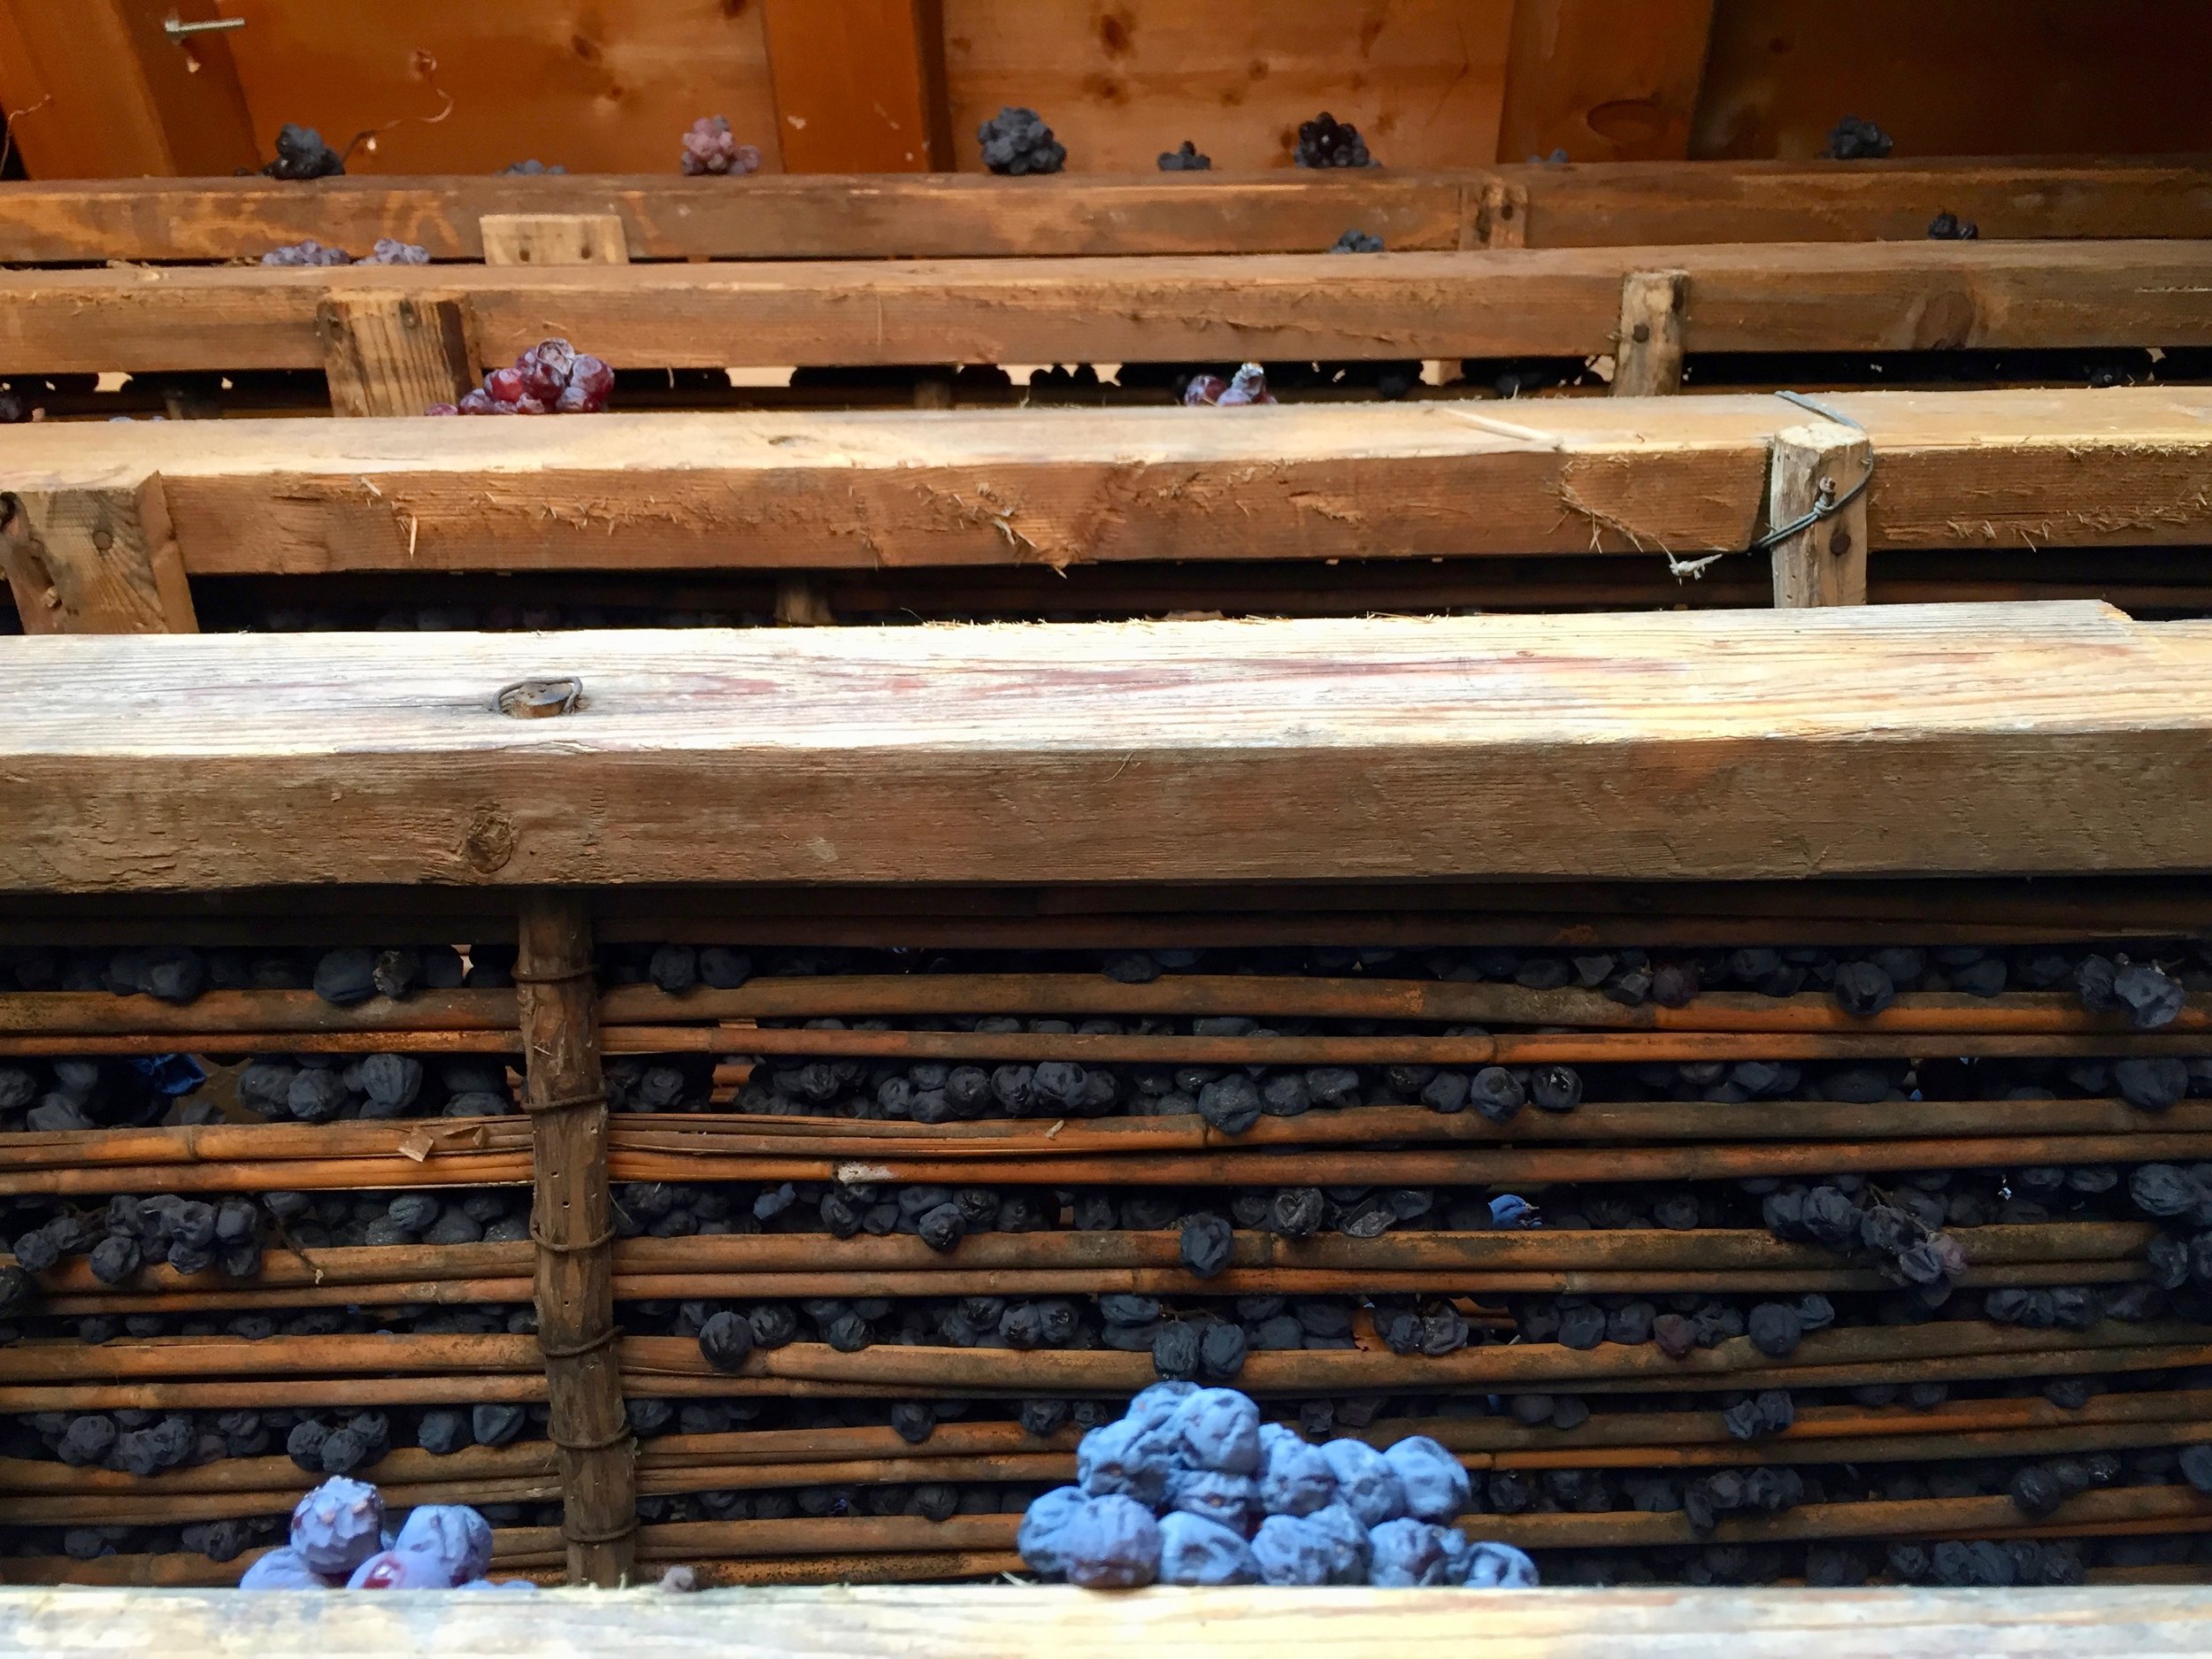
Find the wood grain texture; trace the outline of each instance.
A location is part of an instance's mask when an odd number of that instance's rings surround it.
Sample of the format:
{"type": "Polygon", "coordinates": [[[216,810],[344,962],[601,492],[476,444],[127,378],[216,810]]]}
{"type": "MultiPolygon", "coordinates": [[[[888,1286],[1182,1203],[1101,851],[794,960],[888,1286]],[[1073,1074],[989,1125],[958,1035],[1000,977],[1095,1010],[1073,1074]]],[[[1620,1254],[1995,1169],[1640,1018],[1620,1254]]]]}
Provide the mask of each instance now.
{"type": "Polygon", "coordinates": [[[1563,150],[1568,161],[1611,162],[1679,158],[1686,156],[1716,6],[1713,0],[1648,0],[1627,8],[1608,0],[1521,0],[1516,4],[1498,149],[1501,162],[1539,160],[1563,150]]]}
{"type": "Polygon", "coordinates": [[[565,1512],[563,1530],[571,1582],[612,1587],[626,1579],[634,1559],[635,1523],[634,1444],[628,1432],[614,1346],[611,1248],[614,1224],[608,1175],[608,1109],[601,1064],[590,927],[580,899],[532,892],[521,902],[516,979],[526,1057],[526,1109],[531,1113],[534,1187],[531,1226],[536,1248],[534,1297],[551,1413],[547,1434],[559,1450],[565,1512]]]}
{"type": "Polygon", "coordinates": [[[1616,396],[1671,396],[1680,390],[1683,365],[1682,316],[1688,291],[1688,273],[1678,271],[1641,271],[1631,273],[1622,282],[1619,320],[1613,352],[1616,365],[1609,390],[1616,396]]]}
{"type": "Polygon", "coordinates": [[[339,882],[521,883],[1285,879],[1310,877],[1322,857],[1340,878],[1553,875],[1671,879],[1797,875],[2176,872],[2212,864],[2212,773],[2201,763],[2212,709],[2212,626],[2136,624],[2102,605],[2053,605],[1845,608],[1802,612],[1305,622],[498,635],[29,637],[0,660],[0,703],[16,715],[0,738],[0,881],[12,890],[63,892],[339,882]],[[549,672],[580,677],[588,706],[555,720],[515,721],[491,711],[499,686],[549,672]],[[1897,780],[1939,775],[1945,790],[1901,789],[1897,780]]]}
{"type": "Polygon", "coordinates": [[[680,135],[695,118],[720,112],[741,139],[762,146],[769,170],[779,165],[772,141],[773,111],[760,7],[731,0],[486,0],[458,6],[447,0],[382,0],[372,9],[299,3],[296,0],[224,0],[223,13],[248,19],[229,39],[256,131],[266,145],[284,120],[311,124],[342,149],[356,133],[379,128],[374,147],[357,149],[347,165],[353,174],[495,173],[528,157],[580,173],[677,173],[680,135]]]}
{"type": "Polygon", "coordinates": [[[326,297],[462,296],[473,306],[481,351],[502,362],[557,334],[622,367],[1322,358],[1596,354],[1610,349],[1624,274],[1661,265],[1689,273],[1685,350],[1893,350],[2013,346],[2178,346],[2212,343],[2212,311],[2199,302],[2212,280],[2212,242],[2142,242],[2103,244],[1934,243],[1384,254],[1345,261],[1325,256],[1035,261],[1012,286],[997,261],[546,268],[259,267],[19,271],[0,273],[0,373],[321,367],[315,311],[326,297]]]}
{"type": "Polygon", "coordinates": [[[1221,168],[1288,167],[1299,125],[1325,109],[1356,126],[1380,162],[1409,168],[1478,165],[1495,154],[1512,0],[1386,0],[1350,17],[1329,0],[1284,0],[1201,11],[1164,0],[1114,0],[1080,12],[1010,0],[944,0],[945,52],[956,165],[980,171],[976,127],[1009,104],[1037,108],[1068,149],[1071,172],[1152,172],[1157,154],[1189,138],[1221,168]]]}
{"type": "Polygon", "coordinates": [[[464,1653],[487,1659],[564,1659],[580,1652],[621,1652],[643,1659],[684,1659],[709,1645],[745,1657],[823,1650],[864,1659],[1023,1659],[1045,1651],[1069,1659],[1122,1659],[1134,1645],[1166,1659],[1273,1659],[1286,1652],[1374,1657],[1420,1644],[1499,1659],[1605,1653],[1626,1659],[1687,1659],[1721,1646],[1745,1659],[1978,1654],[1998,1659],[2153,1659],[2198,1655],[2211,1593],[2205,1586],[2140,1585],[1988,1591],[1625,1588],[1594,1591],[1178,1589],[1117,1593],[991,1586],[729,1589],[678,1597],[650,1590],[536,1600],[446,1592],[394,1596],[239,1595],[196,1590],[27,1588],[0,1592],[0,1641],[21,1654],[65,1652],[88,1628],[127,1651],[182,1650],[227,1659],[289,1651],[330,1654],[464,1653]]]}
{"type": "Polygon", "coordinates": [[[165,495],[158,480],[145,476],[132,483],[78,488],[25,489],[12,495],[12,512],[0,529],[0,557],[26,633],[196,633],[197,625],[165,495]]]}
{"type": "MultiPolygon", "coordinates": [[[[29,425],[8,433],[0,488],[96,489],[159,475],[185,569],[196,575],[429,570],[849,570],[1173,561],[1199,549],[1220,562],[1560,554],[1689,555],[1747,547],[1762,524],[1772,435],[1805,421],[1803,411],[1772,397],[1709,395],[1642,405],[1624,400],[1524,401],[1501,423],[1475,405],[1286,406],[1242,411],[1110,411],[616,415],[582,420],[318,423],[297,421],[29,425]]],[[[2097,391],[1839,394],[1828,403],[1866,426],[1882,458],[1867,500],[1870,544],[1883,550],[2193,545],[2212,539],[2212,393],[2146,388],[2097,391]]]]}
{"type": "Polygon", "coordinates": [[[2212,172],[2200,162],[2071,159],[1890,163],[1871,166],[1801,163],[1643,163],[1501,167],[1491,171],[1384,169],[998,178],[973,175],[683,178],[665,169],[649,175],[345,177],[300,184],[250,177],[0,183],[0,258],[13,264],[248,258],[309,235],[364,254],[382,235],[420,243],[438,260],[484,257],[478,221],[487,215],[615,215],[635,258],[954,257],[1318,251],[1355,225],[1383,237],[1392,250],[1452,250],[1488,190],[1526,201],[1526,244],[1545,247],[1923,239],[1932,215],[1947,208],[1978,222],[1984,239],[2212,237],[2212,172]]]}
{"type": "Polygon", "coordinates": [[[317,326],[334,415],[349,418],[421,417],[433,405],[455,403],[477,380],[472,310],[465,298],[431,295],[334,295],[318,304],[317,326]]]}
{"type": "Polygon", "coordinates": [[[226,34],[218,33],[173,42],[162,30],[165,18],[201,20],[219,14],[208,0],[7,0],[0,38],[0,106],[12,112],[37,109],[11,132],[27,168],[42,179],[134,177],[144,173],[221,173],[260,161],[226,34]]]}
{"type": "Polygon", "coordinates": [[[622,220],[615,214],[484,214],[478,222],[485,264],[491,265],[626,265],[629,258],[622,220]]]}
{"type": "Polygon", "coordinates": [[[2162,0],[2113,0],[2087,10],[2070,0],[1956,0],[1934,7],[1911,0],[1875,0],[1847,12],[1812,0],[1732,0],[1717,6],[1706,84],[1699,104],[1692,155],[1815,157],[1838,118],[1850,112],[1874,119],[1895,139],[1898,157],[2079,152],[2153,154],[2203,149],[2208,134],[2202,109],[2190,99],[2191,73],[2212,50],[2212,12],[2162,0]]]}
{"type": "Polygon", "coordinates": [[[942,20],[937,0],[762,0],[777,119],[776,136],[786,172],[820,173],[898,173],[949,170],[955,165],[945,103],[942,20]]]}
{"type": "MultiPolygon", "coordinates": [[[[1868,545],[1867,505],[1863,493],[1832,514],[1776,545],[1770,550],[1774,604],[1778,609],[1865,604],[1868,545]]],[[[1824,501],[1841,501],[1874,465],[1873,450],[1866,437],[1836,423],[1822,421],[1778,433],[1771,447],[1768,521],[1775,528],[1794,522],[1824,501]]]]}

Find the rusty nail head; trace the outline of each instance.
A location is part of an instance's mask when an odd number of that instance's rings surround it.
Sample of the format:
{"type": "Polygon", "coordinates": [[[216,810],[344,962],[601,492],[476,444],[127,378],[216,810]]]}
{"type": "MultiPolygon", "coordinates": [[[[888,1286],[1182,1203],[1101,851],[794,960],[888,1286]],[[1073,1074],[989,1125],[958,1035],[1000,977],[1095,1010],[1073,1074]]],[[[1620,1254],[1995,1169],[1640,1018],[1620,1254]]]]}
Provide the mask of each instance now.
{"type": "Polygon", "coordinates": [[[496,711],[516,718],[536,718],[563,716],[584,705],[581,679],[570,676],[519,680],[499,689],[493,705],[496,711]]]}
{"type": "Polygon", "coordinates": [[[1651,332],[1648,323],[1638,322],[1633,326],[1632,333],[1634,341],[1640,343],[1649,342],[1651,332]]]}

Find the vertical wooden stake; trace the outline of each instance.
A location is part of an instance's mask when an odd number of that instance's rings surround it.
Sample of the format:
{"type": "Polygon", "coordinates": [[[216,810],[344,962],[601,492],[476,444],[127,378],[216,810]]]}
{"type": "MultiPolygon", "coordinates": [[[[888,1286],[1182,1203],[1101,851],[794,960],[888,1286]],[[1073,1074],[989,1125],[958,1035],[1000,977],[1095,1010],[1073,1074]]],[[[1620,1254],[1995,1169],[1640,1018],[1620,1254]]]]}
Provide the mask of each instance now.
{"type": "Polygon", "coordinates": [[[620,217],[611,214],[502,214],[480,216],[479,227],[486,265],[565,265],[629,264],[626,232],[620,217]]]}
{"type": "Polygon", "coordinates": [[[1683,366],[1683,313],[1688,282],[1687,272],[1676,270],[1632,271],[1623,280],[1611,394],[1617,396],[1671,396],[1680,391],[1683,366]]]}
{"type": "Polygon", "coordinates": [[[475,383],[477,360],[471,309],[465,298],[407,296],[365,292],[327,296],[318,306],[318,323],[334,415],[351,418],[420,416],[433,404],[455,402],[475,383]]]}
{"type": "Polygon", "coordinates": [[[196,618],[160,478],[151,474],[136,482],[95,488],[24,490],[0,499],[0,557],[26,634],[86,633],[131,634],[198,632],[196,618]]]}
{"type": "Polygon", "coordinates": [[[774,619],[779,626],[816,626],[834,625],[835,618],[829,603],[826,585],[820,577],[790,574],[778,580],[774,619]]]}
{"type": "MultiPolygon", "coordinates": [[[[1865,604],[1867,588],[1867,495],[1863,493],[1841,511],[1772,548],[1773,605],[1778,609],[1865,604]]],[[[1830,422],[1788,428],[1775,434],[1770,446],[1768,523],[1776,526],[1793,522],[1812,510],[1825,479],[1838,498],[1865,477],[1872,464],[1870,445],[1863,434],[1830,422]]]]}
{"type": "Polygon", "coordinates": [[[608,1172],[608,1113],[602,1071],[589,922],[580,898],[533,891],[521,902],[517,980],[526,1068],[525,1105],[532,1118],[534,1188],[531,1230],[537,1248],[534,1290],[540,1343],[548,1375],[551,1438],[560,1450],[568,1574],[571,1582],[612,1586],[632,1571],[636,1517],[634,1445],[626,1420],[616,1350],[611,1286],[612,1209],[608,1172]]]}
{"type": "Polygon", "coordinates": [[[1461,250],[1518,248],[1525,246],[1528,202],[1526,188],[1492,175],[1485,180],[1479,192],[1462,192],[1461,250]]]}

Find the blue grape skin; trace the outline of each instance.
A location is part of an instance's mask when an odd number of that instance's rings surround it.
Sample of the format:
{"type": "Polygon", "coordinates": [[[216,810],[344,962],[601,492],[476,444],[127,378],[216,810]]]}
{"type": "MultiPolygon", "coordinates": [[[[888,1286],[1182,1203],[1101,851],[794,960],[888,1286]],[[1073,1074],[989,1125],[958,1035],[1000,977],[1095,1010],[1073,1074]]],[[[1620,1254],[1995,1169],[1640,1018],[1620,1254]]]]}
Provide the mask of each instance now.
{"type": "Polygon", "coordinates": [[[1334,1585],[1355,1585],[1367,1583],[1371,1548],[1369,1530],[1351,1509],[1340,1502],[1325,1506],[1302,1519],[1327,1543],[1332,1552],[1329,1583],[1334,1585]]]}
{"type": "Polygon", "coordinates": [[[298,1550],[287,1546],[266,1551],[247,1568],[237,1586],[242,1590],[295,1590],[334,1587],[334,1580],[314,1573],[298,1550]]]}
{"type": "Polygon", "coordinates": [[[1336,1439],[1321,1448],[1337,1479],[1339,1501],[1370,1529],[1406,1514],[1406,1495],[1394,1471],[1380,1454],[1362,1441],[1336,1439]]]}
{"type": "Polygon", "coordinates": [[[1164,1583],[1190,1586],[1218,1586],[1258,1583],[1260,1568],[1243,1536],[1234,1529],[1203,1516],[1179,1510],[1169,1513],[1157,1523],[1160,1542],[1158,1577],[1164,1583]]]}
{"type": "Polygon", "coordinates": [[[1118,1494],[1090,1499],[1068,1519],[1058,1533],[1069,1582],[1092,1588],[1133,1588],[1154,1581],[1158,1572],[1162,1545],[1161,1527],[1148,1509],[1130,1497],[1118,1494]]]}
{"type": "Polygon", "coordinates": [[[1203,1388],[1183,1399],[1171,1422],[1180,1439],[1184,1455],[1194,1466],[1238,1474],[1254,1474],[1262,1467],[1258,1409],[1248,1396],[1226,1388],[1203,1388]]]}
{"type": "Polygon", "coordinates": [[[349,1574],[381,1548],[382,1502],[375,1486],[339,1476],[325,1481],[303,1496],[292,1512],[290,1542],[311,1571],[334,1577],[349,1574]]]}
{"type": "Polygon", "coordinates": [[[1471,1488],[1467,1472],[1448,1449],[1430,1437],[1416,1435],[1396,1442],[1384,1452],[1383,1458],[1397,1479],[1404,1495],[1408,1513],[1418,1520],[1447,1525],[1468,1505],[1471,1488]]]}
{"type": "Polygon", "coordinates": [[[1032,1502],[1025,1514],[1018,1532],[1016,1549],[1030,1570],[1050,1577],[1065,1572],[1068,1560],[1061,1543],[1061,1534],[1068,1523],[1090,1500],[1081,1487],[1064,1486],[1051,1490],[1032,1502]]]}
{"type": "Polygon", "coordinates": [[[1263,1518],[1249,1546],[1262,1582],[1279,1586],[1317,1586],[1330,1583],[1337,1564],[1338,1548],[1332,1536],[1310,1520],[1279,1513],[1263,1518]]]}
{"type": "Polygon", "coordinates": [[[1516,1548],[1494,1542],[1479,1542],[1472,1545],[1461,1582],[1468,1587],[1516,1589],[1538,1587],[1541,1578],[1532,1558],[1516,1548]]]}
{"type": "Polygon", "coordinates": [[[1263,1463],[1256,1494],[1261,1508],[1271,1516],[1302,1517],[1329,1505],[1336,1499],[1336,1479],[1325,1454],[1284,1426],[1271,1424],[1262,1426],[1263,1463]]]}
{"type": "Polygon", "coordinates": [[[393,1541],[394,1549],[416,1551],[436,1555],[455,1584],[480,1577],[489,1569],[493,1540],[490,1527],[478,1510],[465,1505],[422,1505],[411,1510],[393,1541]]]}
{"type": "Polygon", "coordinates": [[[1371,1557],[1368,1583],[1378,1587],[1413,1587],[1444,1584],[1448,1556],[1441,1528],[1407,1517],[1384,1522],[1370,1530],[1371,1557]]]}

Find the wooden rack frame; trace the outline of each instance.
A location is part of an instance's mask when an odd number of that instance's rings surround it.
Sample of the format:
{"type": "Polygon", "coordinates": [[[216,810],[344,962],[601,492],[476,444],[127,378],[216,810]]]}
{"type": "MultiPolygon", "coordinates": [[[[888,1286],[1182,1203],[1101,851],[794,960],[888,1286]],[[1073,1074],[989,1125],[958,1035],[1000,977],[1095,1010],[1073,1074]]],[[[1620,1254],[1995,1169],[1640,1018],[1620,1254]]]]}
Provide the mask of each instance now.
{"type": "Polygon", "coordinates": [[[1940,211],[1977,222],[1985,239],[2212,237],[2212,170],[2202,158],[2002,158],[1929,163],[1657,163],[1541,165],[1442,173],[1390,170],[999,179],[973,175],[767,174],[741,180],[646,176],[342,178],[303,184],[246,178],[0,184],[0,263],[224,261],[310,237],[359,253],[386,236],[421,244],[439,261],[500,257],[514,219],[614,220],[615,247],[628,260],[1048,257],[1320,251],[1351,227],[1382,236],[1393,250],[1712,242],[1921,241],[1940,211]]]}
{"type": "Polygon", "coordinates": [[[1735,553],[1811,503],[1817,474],[1875,463],[1870,489],[1841,517],[1847,552],[1804,545],[1816,532],[1740,563],[1770,577],[1778,605],[1863,602],[1870,553],[1916,564],[1950,553],[2189,545],[2211,538],[2212,396],[2146,388],[2065,392],[1854,393],[1820,399],[1834,422],[1770,396],[1531,402],[1498,415],[1461,403],[1210,411],[606,415],[588,420],[40,424],[0,439],[0,480],[15,502],[4,561],[29,632],[191,632],[194,582],[211,577],[389,576],[456,572],[754,573],[772,580],[838,573],[1067,571],[1088,564],[1137,576],[1202,553],[1235,586],[1242,571],[1454,559],[1582,558],[1624,569],[1735,553]]]}

